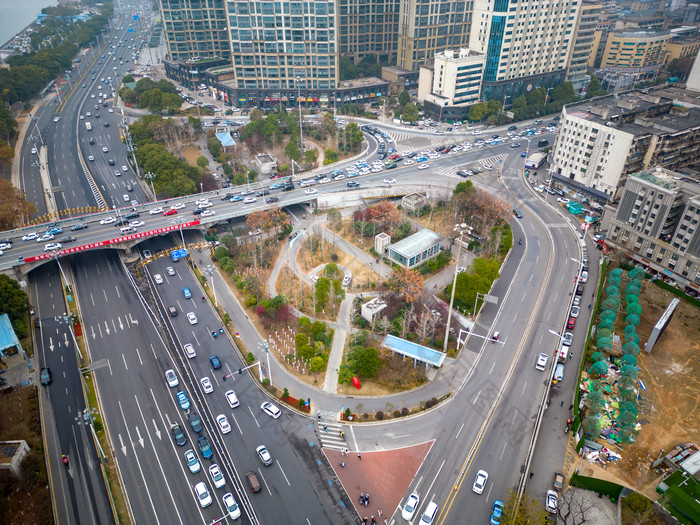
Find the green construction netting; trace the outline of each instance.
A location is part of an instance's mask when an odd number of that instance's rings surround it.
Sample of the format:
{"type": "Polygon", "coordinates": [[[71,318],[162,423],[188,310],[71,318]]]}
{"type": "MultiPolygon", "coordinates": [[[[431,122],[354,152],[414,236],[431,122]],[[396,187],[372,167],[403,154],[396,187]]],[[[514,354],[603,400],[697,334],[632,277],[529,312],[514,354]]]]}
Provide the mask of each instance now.
{"type": "Polygon", "coordinates": [[[584,418],[582,422],[584,432],[589,436],[594,439],[599,437],[601,432],[601,424],[597,416],[592,414],[584,418]]]}
{"type": "Polygon", "coordinates": [[[603,376],[607,375],[608,370],[606,362],[602,361],[598,361],[593,363],[588,372],[592,375],[598,375],[603,376]]]}
{"type": "Polygon", "coordinates": [[[637,304],[639,300],[639,296],[636,294],[632,294],[628,293],[625,297],[625,299],[626,303],[631,304],[637,304]]]}
{"type": "Polygon", "coordinates": [[[626,354],[630,354],[636,356],[639,354],[640,349],[637,343],[635,342],[630,341],[625,343],[622,347],[622,351],[626,354]]]}
{"type": "Polygon", "coordinates": [[[605,357],[604,353],[597,351],[599,352],[594,352],[591,357],[591,360],[594,362],[601,361],[605,361],[605,357]]]}
{"type": "Polygon", "coordinates": [[[636,402],[637,396],[633,390],[628,388],[620,388],[618,398],[620,402],[636,402]]]}
{"type": "Polygon", "coordinates": [[[629,303],[626,308],[626,313],[629,314],[633,314],[639,316],[641,316],[642,312],[642,308],[640,304],[638,303],[629,303]]]}
{"type": "Polygon", "coordinates": [[[627,354],[623,355],[620,361],[624,365],[628,365],[636,367],[637,365],[637,359],[635,355],[631,354],[627,354]]]}
{"type": "Polygon", "coordinates": [[[609,286],[605,288],[605,292],[608,296],[611,295],[617,294],[620,292],[619,291],[618,287],[614,286],[609,286]]]}
{"type": "Polygon", "coordinates": [[[629,270],[628,277],[630,279],[638,279],[640,280],[644,278],[645,272],[643,269],[639,268],[635,268],[630,271],[629,270]]]}
{"type": "Polygon", "coordinates": [[[603,395],[599,392],[595,391],[590,391],[586,397],[586,403],[589,408],[594,412],[598,413],[602,411],[605,405],[605,400],[603,395]]]}
{"type": "Polygon", "coordinates": [[[618,278],[621,277],[622,273],[622,269],[618,268],[614,268],[610,273],[611,278],[614,277],[618,278]]]}
{"type": "Polygon", "coordinates": [[[637,315],[632,314],[625,317],[625,323],[628,325],[636,326],[639,324],[640,320],[639,316],[637,315]]]}
{"type": "Polygon", "coordinates": [[[607,309],[602,311],[600,315],[600,319],[603,320],[608,321],[606,320],[614,321],[616,317],[616,312],[613,310],[607,309]]]}
{"type": "Polygon", "coordinates": [[[633,426],[636,422],[636,414],[632,411],[624,411],[619,414],[615,422],[621,427],[628,427],[633,426]]]}
{"type": "MultiPolygon", "coordinates": [[[[619,301],[617,302],[608,298],[602,303],[602,307],[606,309],[614,311],[615,310],[616,310],[619,305],[619,301]]],[[[616,296],[614,297],[618,297],[620,296],[616,296]]]]}
{"type": "Polygon", "coordinates": [[[621,283],[621,279],[618,277],[612,276],[609,280],[609,284],[618,288],[620,288],[619,287],[621,283]]]}
{"type": "Polygon", "coordinates": [[[638,411],[636,403],[632,401],[625,401],[620,403],[619,408],[620,412],[629,412],[633,413],[635,417],[638,415],[638,411]]]}
{"type": "Polygon", "coordinates": [[[598,326],[600,331],[601,330],[605,330],[610,331],[614,328],[614,320],[610,319],[606,320],[604,320],[600,322],[598,326]]]}
{"type": "Polygon", "coordinates": [[[618,387],[621,391],[624,390],[633,390],[635,382],[634,378],[627,376],[625,376],[621,375],[618,382],[618,387]]]}
{"type": "Polygon", "coordinates": [[[629,333],[624,335],[624,338],[626,342],[632,342],[637,344],[638,346],[640,339],[639,334],[635,333],[629,333]]]}
{"type": "Polygon", "coordinates": [[[636,379],[638,375],[639,371],[638,370],[635,366],[627,365],[623,365],[621,369],[621,376],[630,377],[634,379],[636,379]]]}
{"type": "Polygon", "coordinates": [[[628,334],[636,334],[636,327],[632,325],[627,325],[626,327],[625,325],[624,332],[626,338],[628,334]]]}
{"type": "Polygon", "coordinates": [[[631,294],[639,295],[641,291],[641,285],[642,284],[637,281],[633,281],[629,283],[625,289],[626,293],[631,294]]]}
{"type": "Polygon", "coordinates": [[[612,348],[612,340],[610,339],[602,339],[597,341],[596,342],[596,346],[598,349],[603,350],[610,351],[612,348]]]}

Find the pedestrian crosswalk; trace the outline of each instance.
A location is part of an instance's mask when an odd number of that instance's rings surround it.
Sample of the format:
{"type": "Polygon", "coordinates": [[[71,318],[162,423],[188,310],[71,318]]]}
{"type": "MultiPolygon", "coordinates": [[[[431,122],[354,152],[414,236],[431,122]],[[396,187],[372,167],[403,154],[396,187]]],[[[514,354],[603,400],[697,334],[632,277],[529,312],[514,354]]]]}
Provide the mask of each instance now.
{"type": "Polygon", "coordinates": [[[318,430],[320,442],[322,447],[341,451],[348,448],[344,433],[343,426],[338,423],[333,423],[322,421],[318,421],[318,430]]]}

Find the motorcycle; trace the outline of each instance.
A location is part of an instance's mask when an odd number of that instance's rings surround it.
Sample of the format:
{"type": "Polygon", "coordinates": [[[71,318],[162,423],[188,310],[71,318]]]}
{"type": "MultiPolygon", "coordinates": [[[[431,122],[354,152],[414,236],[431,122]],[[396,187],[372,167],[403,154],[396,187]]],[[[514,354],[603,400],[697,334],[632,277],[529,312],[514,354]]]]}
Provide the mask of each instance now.
{"type": "Polygon", "coordinates": [[[364,502],[364,506],[367,507],[369,503],[369,499],[370,497],[368,492],[367,494],[365,494],[364,502]]]}
{"type": "Polygon", "coordinates": [[[519,239],[519,245],[522,245],[522,239],[519,239]]]}
{"type": "Polygon", "coordinates": [[[62,461],[64,465],[68,466],[69,464],[69,459],[67,455],[62,455],[62,461]]]}

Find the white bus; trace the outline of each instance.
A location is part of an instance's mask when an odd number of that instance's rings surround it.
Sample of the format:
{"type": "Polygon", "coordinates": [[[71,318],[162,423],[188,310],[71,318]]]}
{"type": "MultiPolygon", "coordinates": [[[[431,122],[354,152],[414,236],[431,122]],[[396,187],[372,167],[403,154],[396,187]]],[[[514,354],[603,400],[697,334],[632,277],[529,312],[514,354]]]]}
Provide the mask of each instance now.
{"type": "Polygon", "coordinates": [[[92,131],[92,127],[91,122],[86,121],[85,124],[85,128],[86,126],[87,131],[92,131]]]}

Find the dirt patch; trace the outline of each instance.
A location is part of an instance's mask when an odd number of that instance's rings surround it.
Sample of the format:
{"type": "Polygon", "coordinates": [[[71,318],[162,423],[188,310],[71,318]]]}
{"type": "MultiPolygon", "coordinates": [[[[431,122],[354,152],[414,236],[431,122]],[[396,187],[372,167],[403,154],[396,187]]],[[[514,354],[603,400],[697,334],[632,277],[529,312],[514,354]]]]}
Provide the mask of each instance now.
{"type": "MultiPolygon", "coordinates": [[[[669,451],[680,442],[698,442],[700,438],[697,416],[700,394],[700,321],[700,310],[682,300],[671,321],[650,354],[642,350],[638,356],[639,376],[646,388],[641,397],[654,406],[650,414],[640,412],[638,420],[644,419],[649,422],[643,424],[634,444],[624,445],[621,449],[613,448],[622,455],[622,460],[608,464],[606,473],[618,479],[625,485],[634,489],[653,499],[659,496],[654,491],[661,473],[650,469],[650,465],[659,455],[661,449],[669,451]]],[[[640,337],[640,348],[646,342],[657,320],[675,296],[646,280],[640,300],[643,311],[637,330],[640,337]]],[[[596,473],[603,471],[598,467],[591,467],[596,473]]]]}
{"type": "Polygon", "coordinates": [[[181,146],[179,150],[179,154],[183,157],[188,164],[194,167],[198,166],[197,165],[196,161],[202,154],[199,146],[193,145],[187,145],[185,146],[181,146]]]}

